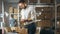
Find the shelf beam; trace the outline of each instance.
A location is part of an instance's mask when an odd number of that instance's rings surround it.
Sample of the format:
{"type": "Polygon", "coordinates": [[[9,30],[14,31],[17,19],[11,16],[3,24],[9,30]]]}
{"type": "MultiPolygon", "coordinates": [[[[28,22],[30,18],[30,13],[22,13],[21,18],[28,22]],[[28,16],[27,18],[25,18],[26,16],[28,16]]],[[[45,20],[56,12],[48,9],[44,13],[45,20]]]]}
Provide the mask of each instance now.
{"type": "Polygon", "coordinates": [[[34,5],[32,6],[39,7],[55,7],[52,5],[34,5]]]}

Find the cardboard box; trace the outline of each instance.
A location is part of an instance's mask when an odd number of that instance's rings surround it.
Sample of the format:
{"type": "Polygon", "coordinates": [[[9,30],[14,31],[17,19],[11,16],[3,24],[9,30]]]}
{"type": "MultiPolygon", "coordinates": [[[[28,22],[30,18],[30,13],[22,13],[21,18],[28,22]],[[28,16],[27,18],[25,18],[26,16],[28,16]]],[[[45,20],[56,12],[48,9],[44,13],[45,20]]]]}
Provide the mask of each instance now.
{"type": "Polygon", "coordinates": [[[57,7],[58,12],[60,12],[60,6],[57,7]]]}
{"type": "Polygon", "coordinates": [[[11,28],[10,27],[6,27],[4,28],[6,32],[11,32],[11,28]]]}
{"type": "Polygon", "coordinates": [[[11,29],[16,31],[17,32],[19,33],[17,34],[28,34],[27,29],[25,28],[15,27],[11,27],[11,29]]]}
{"type": "Polygon", "coordinates": [[[60,12],[59,13],[58,11],[57,16],[60,17],[60,12]]]}
{"type": "Polygon", "coordinates": [[[41,15],[38,16],[37,14],[37,19],[51,19],[53,15],[52,14],[53,9],[50,9],[53,7],[37,7],[35,8],[37,13],[41,12],[41,15]]]}
{"type": "Polygon", "coordinates": [[[30,3],[37,3],[37,0],[29,0],[30,3]]]}
{"type": "Polygon", "coordinates": [[[18,9],[14,8],[14,13],[17,13],[18,15],[18,9]]]}
{"type": "Polygon", "coordinates": [[[38,20],[39,19],[51,19],[52,17],[52,13],[50,11],[49,13],[45,12],[46,13],[41,13],[41,15],[37,16],[39,15],[36,16],[38,20]]]}
{"type": "Polygon", "coordinates": [[[53,1],[49,0],[40,0],[41,3],[53,3],[54,0],[53,1]]]}
{"type": "Polygon", "coordinates": [[[45,11],[44,18],[47,19],[51,19],[52,17],[52,13],[46,13],[45,11]]]}
{"type": "Polygon", "coordinates": [[[40,27],[51,27],[52,25],[50,21],[51,20],[44,20],[37,22],[37,26],[40,27]]]}
{"type": "Polygon", "coordinates": [[[27,29],[26,28],[22,28],[20,31],[21,34],[28,34],[27,29]]]}
{"type": "Polygon", "coordinates": [[[43,10],[46,12],[52,11],[53,10],[52,7],[43,7],[43,10]]]}
{"type": "Polygon", "coordinates": [[[13,13],[13,7],[9,7],[9,13],[13,13]]]}
{"type": "Polygon", "coordinates": [[[44,14],[42,14],[38,16],[37,14],[37,19],[39,20],[40,19],[44,19],[44,14]]]}
{"type": "Polygon", "coordinates": [[[41,3],[46,3],[46,0],[40,0],[41,3]]]}
{"type": "Polygon", "coordinates": [[[36,7],[37,12],[38,11],[42,11],[43,7],[36,7]]]}
{"type": "Polygon", "coordinates": [[[48,12],[53,10],[53,8],[51,7],[37,7],[35,8],[37,12],[39,11],[43,11],[48,12]]]}

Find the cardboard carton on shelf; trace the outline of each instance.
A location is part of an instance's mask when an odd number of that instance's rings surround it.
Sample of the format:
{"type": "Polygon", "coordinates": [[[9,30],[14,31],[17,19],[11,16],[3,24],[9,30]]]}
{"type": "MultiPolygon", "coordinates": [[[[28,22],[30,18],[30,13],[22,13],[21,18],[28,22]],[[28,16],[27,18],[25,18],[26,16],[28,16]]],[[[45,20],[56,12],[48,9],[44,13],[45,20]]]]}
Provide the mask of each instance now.
{"type": "Polygon", "coordinates": [[[35,16],[38,18],[36,19],[44,19],[44,13],[40,13],[42,14],[40,15],[35,16]]]}
{"type": "Polygon", "coordinates": [[[44,13],[44,18],[47,19],[51,19],[52,17],[52,13],[44,13]]]}
{"type": "Polygon", "coordinates": [[[10,27],[6,27],[4,28],[6,32],[11,32],[11,28],[10,27]]]}
{"type": "Polygon", "coordinates": [[[52,0],[40,0],[41,3],[53,3],[54,0],[50,1],[52,0]]]}
{"type": "Polygon", "coordinates": [[[18,14],[18,9],[14,8],[14,13],[18,14]]]}
{"type": "Polygon", "coordinates": [[[50,9],[53,7],[51,7],[43,7],[43,10],[46,12],[48,12],[54,9],[50,9]]]}
{"type": "Polygon", "coordinates": [[[9,13],[13,13],[13,7],[9,7],[9,13]]]}
{"type": "Polygon", "coordinates": [[[37,26],[40,27],[51,27],[51,22],[48,20],[43,20],[38,22],[37,21],[37,26]]]}
{"type": "Polygon", "coordinates": [[[30,3],[36,3],[38,1],[36,0],[29,0],[30,3]]]}
{"type": "Polygon", "coordinates": [[[28,34],[27,29],[25,28],[15,27],[11,27],[11,30],[15,30],[15,31],[19,33],[17,34],[28,34]]]}

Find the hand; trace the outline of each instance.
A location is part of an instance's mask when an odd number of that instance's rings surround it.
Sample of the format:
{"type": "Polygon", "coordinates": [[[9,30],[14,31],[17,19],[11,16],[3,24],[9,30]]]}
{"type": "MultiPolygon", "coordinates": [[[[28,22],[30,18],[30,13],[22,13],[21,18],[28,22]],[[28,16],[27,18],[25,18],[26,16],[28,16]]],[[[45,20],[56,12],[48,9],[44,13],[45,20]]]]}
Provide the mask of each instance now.
{"type": "Polygon", "coordinates": [[[21,19],[21,23],[24,23],[25,20],[23,19],[21,19]]]}
{"type": "Polygon", "coordinates": [[[21,21],[24,21],[24,19],[21,19],[21,21]]]}

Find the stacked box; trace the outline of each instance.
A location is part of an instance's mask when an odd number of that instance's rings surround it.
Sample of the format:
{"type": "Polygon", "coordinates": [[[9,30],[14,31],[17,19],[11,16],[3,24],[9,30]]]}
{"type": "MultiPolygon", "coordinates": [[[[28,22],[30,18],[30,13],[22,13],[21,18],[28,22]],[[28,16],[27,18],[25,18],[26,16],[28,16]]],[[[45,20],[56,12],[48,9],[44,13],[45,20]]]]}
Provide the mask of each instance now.
{"type": "Polygon", "coordinates": [[[37,22],[37,26],[40,27],[51,27],[52,25],[50,21],[51,20],[44,20],[37,22]]]}
{"type": "Polygon", "coordinates": [[[41,3],[46,3],[48,1],[44,0],[40,0],[41,3]]]}
{"type": "Polygon", "coordinates": [[[11,28],[10,27],[6,27],[4,28],[6,32],[11,32],[11,28]]]}
{"type": "Polygon", "coordinates": [[[18,9],[14,8],[14,13],[18,14],[18,9]]]}
{"type": "Polygon", "coordinates": [[[41,3],[54,3],[54,0],[40,0],[41,3]]]}
{"type": "Polygon", "coordinates": [[[37,0],[29,0],[30,3],[37,3],[37,0]]]}
{"type": "Polygon", "coordinates": [[[19,34],[28,34],[27,29],[25,28],[21,28],[17,27],[15,28],[18,33],[19,31],[19,34]]]}
{"type": "Polygon", "coordinates": [[[57,16],[60,17],[60,6],[58,6],[57,12],[57,16]]]}
{"type": "Polygon", "coordinates": [[[41,15],[38,16],[37,14],[37,19],[51,19],[52,17],[52,12],[50,12],[54,10],[50,8],[52,7],[36,7],[36,11],[37,13],[41,12],[41,15]]]}
{"type": "Polygon", "coordinates": [[[13,13],[13,7],[9,7],[9,13],[13,13]]]}
{"type": "Polygon", "coordinates": [[[44,18],[47,19],[51,19],[52,17],[52,13],[44,13],[44,18]]]}

